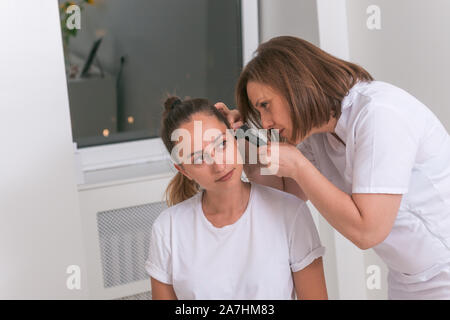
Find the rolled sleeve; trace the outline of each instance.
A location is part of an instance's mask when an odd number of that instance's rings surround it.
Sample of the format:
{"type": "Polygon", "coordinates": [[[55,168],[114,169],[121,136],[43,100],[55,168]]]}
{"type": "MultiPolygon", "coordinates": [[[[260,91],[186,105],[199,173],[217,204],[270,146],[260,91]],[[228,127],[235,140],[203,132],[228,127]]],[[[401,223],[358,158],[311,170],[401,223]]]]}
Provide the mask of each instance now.
{"type": "Polygon", "coordinates": [[[306,203],[302,203],[299,208],[294,221],[290,235],[290,265],[292,272],[296,272],[302,270],[310,264],[316,259],[324,255],[325,253],[325,247],[321,245],[321,242],[314,222],[308,207],[307,207],[306,203]]]}
{"type": "Polygon", "coordinates": [[[145,263],[145,269],[148,274],[153,278],[157,280],[166,284],[172,284],[172,275],[171,273],[172,267],[171,251],[166,237],[153,225],[149,247],[149,253],[148,258],[145,263]]]}

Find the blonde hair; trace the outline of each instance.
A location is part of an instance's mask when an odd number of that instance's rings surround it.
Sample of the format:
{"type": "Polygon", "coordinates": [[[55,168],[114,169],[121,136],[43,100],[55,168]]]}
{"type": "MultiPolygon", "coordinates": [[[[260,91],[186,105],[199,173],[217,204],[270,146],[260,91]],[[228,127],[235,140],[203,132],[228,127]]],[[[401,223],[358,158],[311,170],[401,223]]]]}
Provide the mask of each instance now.
{"type": "Polygon", "coordinates": [[[200,186],[194,181],[189,179],[184,175],[180,172],[177,172],[175,176],[169,183],[165,193],[166,202],[168,206],[172,206],[185,200],[190,198],[196,194],[200,191],[200,186]]]}

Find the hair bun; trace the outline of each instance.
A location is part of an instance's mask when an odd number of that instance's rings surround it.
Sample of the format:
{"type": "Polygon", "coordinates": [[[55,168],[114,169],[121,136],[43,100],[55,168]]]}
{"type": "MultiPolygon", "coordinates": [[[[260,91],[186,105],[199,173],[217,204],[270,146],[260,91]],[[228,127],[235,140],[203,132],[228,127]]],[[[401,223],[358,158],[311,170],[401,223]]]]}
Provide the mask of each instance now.
{"type": "Polygon", "coordinates": [[[166,111],[170,111],[174,109],[177,105],[182,103],[181,99],[180,98],[176,96],[172,96],[172,97],[167,98],[164,104],[165,108],[166,111]]]}

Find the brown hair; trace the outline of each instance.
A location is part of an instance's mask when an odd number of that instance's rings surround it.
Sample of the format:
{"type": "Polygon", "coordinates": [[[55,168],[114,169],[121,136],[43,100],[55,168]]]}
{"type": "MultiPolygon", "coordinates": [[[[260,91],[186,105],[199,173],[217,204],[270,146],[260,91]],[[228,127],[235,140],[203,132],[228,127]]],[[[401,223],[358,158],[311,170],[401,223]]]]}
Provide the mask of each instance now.
{"type": "Polygon", "coordinates": [[[358,81],[373,81],[372,76],[363,68],[355,64],[336,58],[305,40],[289,36],[274,37],[265,43],[260,44],[256,51],[256,56],[246,65],[241,74],[236,87],[236,99],[238,107],[244,121],[250,121],[258,127],[262,128],[258,111],[252,106],[247,94],[247,83],[253,81],[268,85],[284,97],[288,103],[292,120],[293,132],[292,140],[298,138],[303,139],[313,127],[318,127],[328,122],[332,116],[339,118],[341,113],[341,102],[353,85],[358,81]]]}
{"type": "MultiPolygon", "coordinates": [[[[230,124],[226,118],[215,106],[210,104],[208,100],[199,98],[193,99],[188,99],[183,101],[179,98],[175,96],[169,96],[164,103],[165,109],[162,116],[161,127],[161,137],[170,155],[175,145],[175,141],[171,139],[172,132],[180,127],[184,123],[189,122],[194,114],[201,112],[214,116],[221,121],[230,129],[230,124]]],[[[199,192],[200,186],[194,181],[189,179],[178,171],[174,178],[170,182],[165,192],[166,201],[169,207],[190,198],[199,192]]]]}

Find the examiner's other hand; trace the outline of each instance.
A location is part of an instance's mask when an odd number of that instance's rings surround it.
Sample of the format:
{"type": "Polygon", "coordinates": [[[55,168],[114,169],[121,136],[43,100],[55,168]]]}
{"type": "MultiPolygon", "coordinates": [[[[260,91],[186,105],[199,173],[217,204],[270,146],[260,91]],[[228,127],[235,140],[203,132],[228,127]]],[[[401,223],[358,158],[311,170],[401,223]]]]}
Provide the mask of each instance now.
{"type": "Polygon", "coordinates": [[[237,129],[243,125],[242,117],[241,116],[238,110],[234,109],[235,110],[230,110],[225,104],[221,102],[217,102],[214,106],[226,117],[230,124],[232,129],[237,129]]]}

